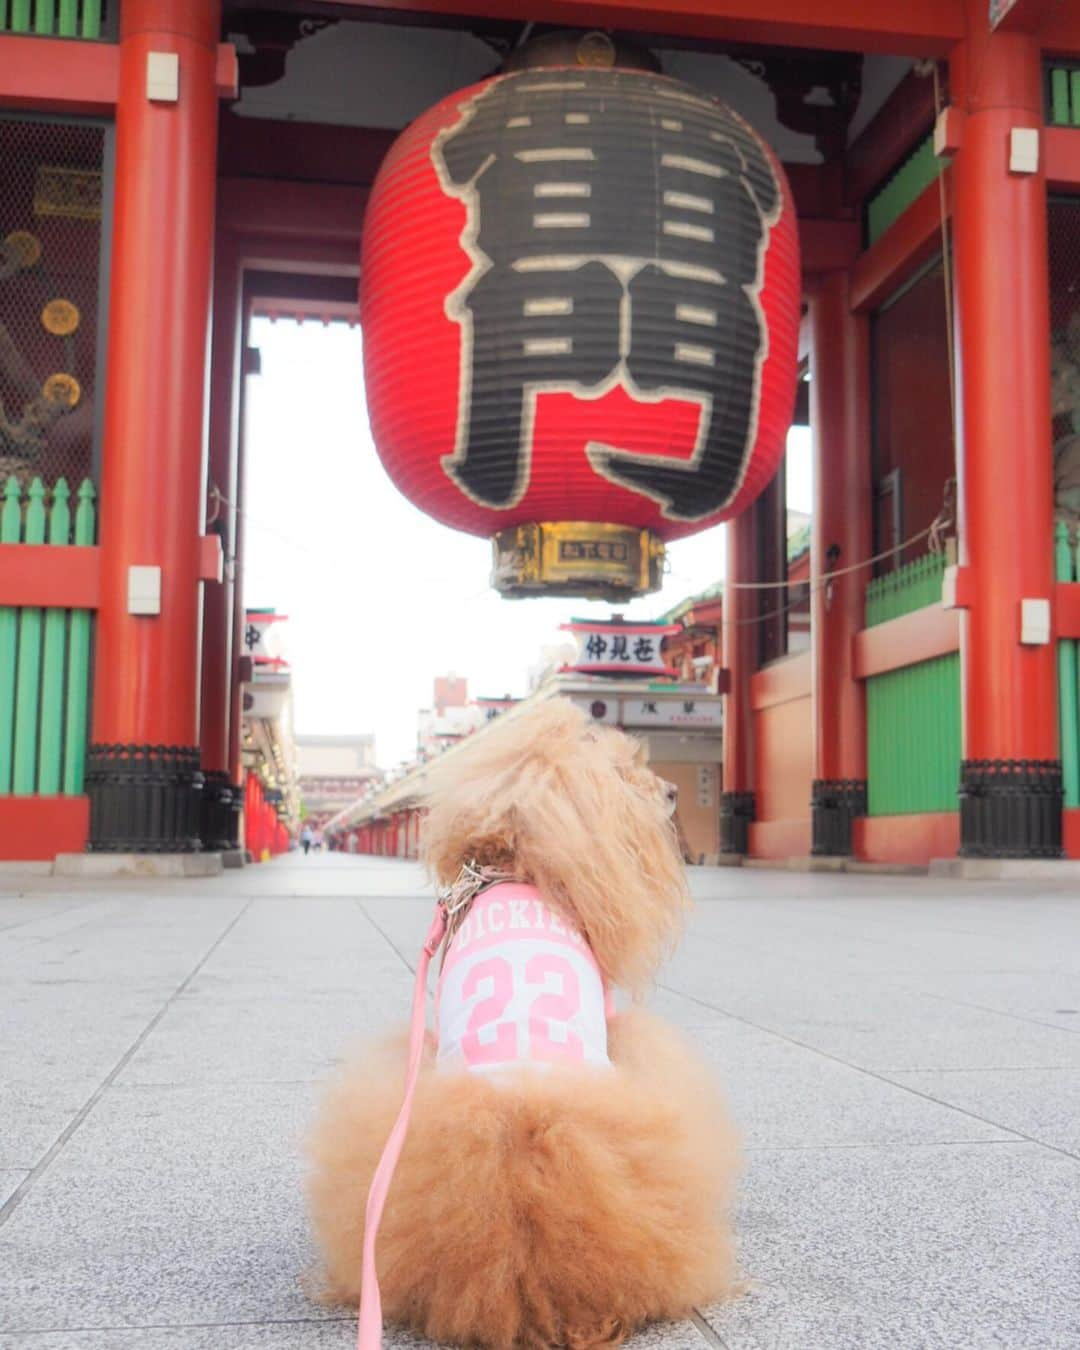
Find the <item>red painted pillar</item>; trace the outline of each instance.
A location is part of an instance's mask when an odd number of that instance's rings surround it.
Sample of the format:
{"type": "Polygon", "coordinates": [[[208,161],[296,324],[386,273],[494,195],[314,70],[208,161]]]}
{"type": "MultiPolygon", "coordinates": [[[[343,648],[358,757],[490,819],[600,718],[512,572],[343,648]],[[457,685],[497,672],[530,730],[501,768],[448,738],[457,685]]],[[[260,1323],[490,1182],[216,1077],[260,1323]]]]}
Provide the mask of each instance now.
{"type": "Polygon", "coordinates": [[[232,715],[233,619],[236,536],[236,502],[242,277],[240,259],[233,237],[219,228],[215,244],[209,418],[209,486],[221,495],[210,493],[206,532],[219,534],[225,561],[222,582],[205,585],[203,603],[200,742],[204,780],[203,841],[206,848],[224,850],[236,847],[234,832],[238,811],[234,811],[230,756],[230,720],[232,715]]]}
{"type": "MultiPolygon", "coordinates": [[[[837,272],[824,277],[810,298],[811,364],[810,403],[813,444],[813,509],[811,531],[811,577],[818,578],[830,571],[847,568],[871,556],[871,513],[868,320],[850,312],[848,274],[837,272]]],[[[812,703],[815,737],[812,807],[813,852],[818,855],[849,856],[852,852],[852,823],[866,812],[867,780],[864,685],[853,676],[852,637],[863,626],[864,594],[870,568],[861,568],[814,589],[811,596],[812,670],[812,703]]]]}
{"type": "Polygon", "coordinates": [[[961,618],[964,762],[961,773],[961,853],[977,856],[1061,856],[1061,775],[1057,729],[1056,656],[1052,621],[1045,633],[1022,630],[1022,606],[1044,613],[1053,603],[1053,476],[1049,376],[1049,311],[1042,67],[1039,45],[1025,34],[988,33],[984,3],[968,0],[968,38],[955,53],[951,74],[952,97],[966,115],[954,168],[954,247],[958,367],[959,555],[969,604],[961,618]],[[1015,131],[1034,128],[1039,160],[1033,173],[1009,159],[1018,146],[1015,131]]]}
{"type": "Polygon", "coordinates": [[[91,801],[90,849],[148,851],[198,849],[200,788],[198,722],[200,533],[202,514],[205,385],[215,191],[217,123],[216,59],[221,0],[125,0],[121,13],[111,280],[104,416],[101,603],[97,621],[93,727],[86,782],[91,801]],[[178,58],[177,93],[147,88],[150,54],[178,58]],[[158,800],[145,810],[148,793],[158,800]]]}
{"type": "Polygon", "coordinates": [[[254,785],[253,775],[249,771],[245,774],[243,787],[244,799],[243,819],[245,848],[251,856],[255,858],[255,842],[254,838],[255,818],[254,785]]]}
{"type": "Polygon", "coordinates": [[[745,855],[749,850],[749,826],[754,818],[754,770],[753,721],[750,700],[750,681],[755,669],[757,592],[737,589],[734,583],[754,580],[756,575],[753,513],[747,510],[725,526],[726,571],[722,619],[722,659],[728,683],[724,699],[723,750],[721,808],[721,853],[731,856],[745,855]]]}

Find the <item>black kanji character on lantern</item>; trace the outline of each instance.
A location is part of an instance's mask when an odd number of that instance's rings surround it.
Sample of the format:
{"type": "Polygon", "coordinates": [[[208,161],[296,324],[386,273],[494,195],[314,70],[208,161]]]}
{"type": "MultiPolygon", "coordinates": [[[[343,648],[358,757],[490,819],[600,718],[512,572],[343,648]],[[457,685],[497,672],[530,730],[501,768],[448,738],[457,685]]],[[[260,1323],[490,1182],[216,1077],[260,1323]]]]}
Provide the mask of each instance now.
{"type": "Polygon", "coordinates": [[[658,710],[656,702],[648,701],[643,703],[642,710],[643,714],[658,715],[658,710]]]}
{"type": "Polygon", "coordinates": [[[598,634],[593,634],[589,638],[585,646],[585,652],[592,659],[597,660],[605,654],[608,646],[607,641],[604,637],[598,634]]]}
{"type": "Polygon", "coordinates": [[[633,653],[634,657],[638,662],[645,663],[651,663],[654,659],[654,641],[652,638],[638,637],[635,642],[633,653]]]}
{"type": "Polygon", "coordinates": [[[692,700],[683,701],[683,710],[686,715],[693,714],[695,710],[695,702],[692,700]]]}
{"type": "Polygon", "coordinates": [[[466,200],[470,220],[462,239],[476,265],[446,307],[463,328],[465,372],[455,453],[444,460],[445,469],[471,498],[494,509],[513,506],[528,488],[536,395],[556,389],[596,398],[621,381],[632,394],[689,399],[701,405],[697,442],[690,460],[640,455],[607,445],[589,446],[591,462],[602,475],[659,502],[670,519],[699,520],[721,509],[737,490],[756,431],[756,382],[765,341],[756,295],[767,234],[782,204],[775,172],[753,133],[726,107],[658,77],[617,72],[531,71],[494,81],[467,106],[463,120],[436,139],[430,153],[445,190],[466,200]],[[520,428],[515,454],[506,454],[506,424],[520,428]]]}
{"type": "Polygon", "coordinates": [[[628,645],[628,637],[619,635],[612,638],[611,656],[614,661],[615,659],[625,662],[631,660],[628,645]]]}
{"type": "Polygon", "coordinates": [[[249,624],[245,629],[245,644],[248,648],[252,648],[258,645],[262,631],[255,624],[249,624]]]}

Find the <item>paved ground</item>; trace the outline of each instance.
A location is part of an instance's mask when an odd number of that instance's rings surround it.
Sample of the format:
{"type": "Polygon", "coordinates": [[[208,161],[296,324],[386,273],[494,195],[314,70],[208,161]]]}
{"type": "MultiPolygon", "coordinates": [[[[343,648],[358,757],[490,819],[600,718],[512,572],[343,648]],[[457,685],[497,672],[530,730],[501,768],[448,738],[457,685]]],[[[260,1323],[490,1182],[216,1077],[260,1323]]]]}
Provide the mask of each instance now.
{"type": "MultiPolygon", "coordinates": [[[[695,872],[700,902],[681,952],[664,974],[656,1004],[693,1034],[722,1072],[749,1151],[739,1217],[743,1263],[754,1291],[736,1303],[639,1339],[648,1350],[838,1350],[1080,1347],[1080,899],[1059,888],[728,871],[695,872]]],[[[301,1277],[311,1255],[302,1206],[297,1142],[319,1083],[351,1036],[403,1018],[412,961],[430,909],[414,866],[329,856],[283,861],[212,881],[98,884],[0,875],[0,1346],[37,1350],[321,1350],[352,1345],[352,1322],[307,1303],[301,1277]]]]}

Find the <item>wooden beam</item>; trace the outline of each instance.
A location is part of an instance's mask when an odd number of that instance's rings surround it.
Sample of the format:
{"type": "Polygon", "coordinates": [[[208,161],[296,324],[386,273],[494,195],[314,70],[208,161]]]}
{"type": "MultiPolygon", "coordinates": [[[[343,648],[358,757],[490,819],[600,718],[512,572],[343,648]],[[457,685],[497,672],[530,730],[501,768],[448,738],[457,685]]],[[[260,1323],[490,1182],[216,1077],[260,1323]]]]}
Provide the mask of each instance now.
{"type": "Polygon", "coordinates": [[[1071,0],[1058,0],[1058,4],[1050,13],[1037,33],[1040,44],[1047,55],[1069,58],[1080,58],[1080,8],[1071,0]]]}
{"type": "Polygon", "coordinates": [[[359,301],[347,302],[327,302],[300,298],[280,299],[273,297],[261,297],[253,300],[251,310],[253,316],[269,318],[273,323],[280,319],[327,326],[335,322],[343,322],[353,326],[360,322],[359,301]]]}
{"type": "Polygon", "coordinates": [[[811,849],[812,830],[810,818],[798,819],[760,820],[749,824],[749,860],[774,861],[808,857],[811,849]]]}
{"type": "Polygon", "coordinates": [[[1059,6],[1060,0],[998,0],[999,17],[996,22],[991,22],[991,27],[998,32],[1008,32],[1033,33],[1043,24],[1051,11],[1059,6]]]}
{"type": "Polygon", "coordinates": [[[353,239],[314,240],[307,242],[300,238],[280,236],[264,236],[241,233],[237,237],[240,260],[246,272],[254,271],[286,273],[303,276],[348,277],[357,278],[359,274],[360,242],[359,229],[353,239]]]}
{"type": "Polygon", "coordinates": [[[1053,190],[1074,190],[1080,186],[1080,130],[1067,127],[1047,127],[1044,132],[1044,146],[1048,189],[1053,190]]]}
{"type": "Polygon", "coordinates": [[[847,269],[853,264],[858,256],[861,242],[861,228],[856,221],[800,220],[799,227],[802,267],[804,275],[820,274],[847,269]]]}
{"type": "Polygon", "coordinates": [[[751,709],[756,712],[778,704],[811,697],[811,663],[809,650],[791,656],[775,661],[757,671],[751,679],[751,709]]]}
{"type": "Polygon", "coordinates": [[[1066,808],[1063,812],[1063,839],[1066,857],[1070,859],[1080,859],[1080,809],[1072,808],[1066,808]]]}
{"type": "Polygon", "coordinates": [[[906,815],[860,817],[853,821],[854,855],[859,862],[898,866],[925,867],[934,859],[955,857],[959,849],[959,809],[953,811],[936,813],[914,813],[906,815]]]}
{"type": "Polygon", "coordinates": [[[255,178],[221,178],[218,185],[218,217],[222,226],[237,233],[260,237],[312,241],[359,241],[364,211],[369,193],[367,188],[345,184],[301,183],[255,178]]]}
{"type": "Polygon", "coordinates": [[[1057,637],[1073,639],[1080,638],[1080,583],[1061,583],[1056,584],[1055,590],[1056,610],[1055,614],[1057,637]]]}
{"type": "Polygon", "coordinates": [[[226,178],[288,179],[293,181],[370,186],[385,155],[398,133],[391,129],[350,127],[241,116],[224,107],[219,118],[219,176],[226,178]]]}
{"type": "Polygon", "coordinates": [[[116,106],[119,83],[119,48],[116,44],[84,41],[0,35],[0,107],[95,116],[111,116],[116,106]]]}
{"type": "MultiPolygon", "coordinates": [[[[941,248],[941,204],[938,183],[931,184],[876,242],[857,259],[853,269],[851,303],[856,312],[871,312],[941,248]]],[[[951,213],[951,181],[946,173],[946,215],[951,213]]]]}
{"type": "Polygon", "coordinates": [[[81,853],[85,848],[89,824],[89,800],[87,796],[28,796],[0,796],[0,861],[51,861],[60,853],[81,853]]]}
{"type": "Polygon", "coordinates": [[[6,606],[95,609],[99,606],[100,582],[100,548],[96,546],[66,546],[19,544],[2,544],[0,548],[0,593],[6,606]]]}
{"type": "MultiPolygon", "coordinates": [[[[944,55],[965,33],[962,0],[798,0],[533,0],[526,13],[530,20],[578,28],[605,28],[736,42],[916,56],[944,55]]],[[[376,9],[387,17],[403,12],[522,21],[521,0],[337,0],[338,11],[376,9]]]]}
{"type": "Polygon", "coordinates": [[[845,158],[844,201],[850,204],[861,203],[911,152],[932,128],[935,115],[933,81],[910,70],[872,120],[851,145],[845,158]]]}
{"type": "Polygon", "coordinates": [[[784,162],[783,167],[790,186],[799,218],[814,218],[831,219],[844,217],[841,189],[840,165],[832,163],[812,164],[784,162]]]}
{"type": "Polygon", "coordinates": [[[959,650],[960,636],[960,611],[933,605],[857,632],[852,638],[854,674],[857,679],[865,679],[933,659],[959,650]]]}
{"type": "Polygon", "coordinates": [[[1038,35],[1068,6],[1062,4],[1060,0],[1012,0],[1011,5],[993,27],[995,31],[1038,35]]]}

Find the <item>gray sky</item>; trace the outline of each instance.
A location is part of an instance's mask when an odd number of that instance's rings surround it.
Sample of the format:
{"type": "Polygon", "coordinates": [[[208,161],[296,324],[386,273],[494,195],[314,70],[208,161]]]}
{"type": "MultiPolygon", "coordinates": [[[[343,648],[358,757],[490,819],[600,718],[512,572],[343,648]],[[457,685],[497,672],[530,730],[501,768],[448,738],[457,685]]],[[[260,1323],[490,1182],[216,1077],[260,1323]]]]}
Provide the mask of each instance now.
{"type": "MultiPolygon", "coordinates": [[[[385,473],[371,443],[363,389],[360,330],[336,324],[255,321],[251,339],[262,352],[262,372],[248,383],[247,566],[244,603],[288,613],[287,650],[292,663],[297,730],[310,733],[374,731],[378,763],[386,768],[411,755],[415,745],[417,709],[430,705],[433,678],[451,672],[467,676],[472,695],[519,695],[542,646],[560,641],[559,624],[578,614],[609,615],[612,606],[580,600],[504,601],[489,589],[490,542],[453,531],[424,516],[396,491],[385,473]]],[[[650,619],[723,575],[722,526],[673,544],[668,551],[670,571],[660,592],[619,608],[630,617],[650,619]]],[[[797,429],[789,443],[789,506],[810,510],[809,436],[797,429]]]]}

